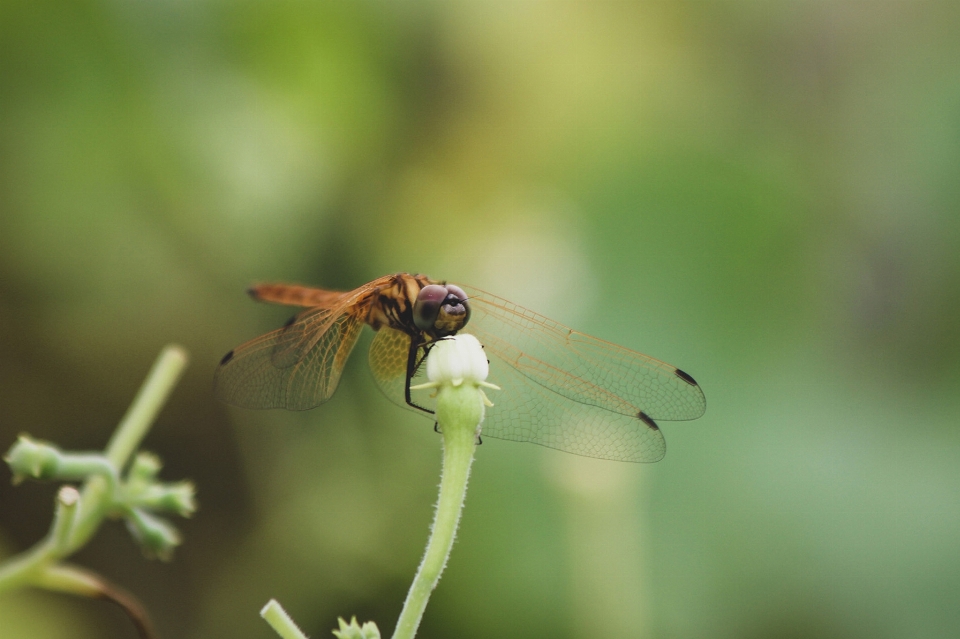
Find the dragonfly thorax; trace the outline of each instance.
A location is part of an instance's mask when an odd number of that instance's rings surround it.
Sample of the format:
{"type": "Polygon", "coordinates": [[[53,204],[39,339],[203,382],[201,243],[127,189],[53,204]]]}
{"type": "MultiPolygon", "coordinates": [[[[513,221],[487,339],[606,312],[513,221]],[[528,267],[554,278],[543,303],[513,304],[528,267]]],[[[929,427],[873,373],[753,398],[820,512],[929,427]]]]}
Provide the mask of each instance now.
{"type": "Polygon", "coordinates": [[[401,274],[392,276],[370,293],[365,321],[375,330],[387,326],[416,338],[420,342],[454,335],[466,325],[470,316],[470,309],[465,291],[455,285],[438,283],[422,275],[401,274]]]}

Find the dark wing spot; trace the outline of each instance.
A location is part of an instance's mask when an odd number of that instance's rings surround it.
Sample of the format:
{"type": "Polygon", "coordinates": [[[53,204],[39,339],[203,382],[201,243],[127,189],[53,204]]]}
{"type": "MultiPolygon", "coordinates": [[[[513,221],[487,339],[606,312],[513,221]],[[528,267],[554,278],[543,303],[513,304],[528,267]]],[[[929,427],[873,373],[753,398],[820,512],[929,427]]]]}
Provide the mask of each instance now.
{"type": "Polygon", "coordinates": [[[255,299],[259,299],[259,298],[256,287],[251,286],[246,289],[246,291],[247,295],[255,299]]]}
{"type": "Polygon", "coordinates": [[[644,412],[640,411],[637,416],[640,420],[644,422],[646,425],[654,430],[659,430],[659,428],[655,421],[644,412]]]}
{"type": "Polygon", "coordinates": [[[221,367],[222,366],[229,362],[232,359],[234,355],[234,350],[231,350],[223,356],[220,362],[221,367]]]}
{"type": "Polygon", "coordinates": [[[680,369],[676,369],[675,374],[681,379],[687,383],[693,386],[697,386],[698,385],[694,378],[687,373],[680,369]]]}
{"type": "Polygon", "coordinates": [[[285,323],[283,327],[285,329],[289,327],[296,321],[297,317],[298,316],[294,315],[289,318],[285,323]]]}

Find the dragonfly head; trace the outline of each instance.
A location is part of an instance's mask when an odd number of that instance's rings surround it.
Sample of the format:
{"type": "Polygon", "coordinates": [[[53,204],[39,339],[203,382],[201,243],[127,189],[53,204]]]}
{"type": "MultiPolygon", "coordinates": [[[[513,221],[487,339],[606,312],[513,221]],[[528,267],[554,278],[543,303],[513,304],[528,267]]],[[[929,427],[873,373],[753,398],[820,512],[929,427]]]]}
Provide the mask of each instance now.
{"type": "Polygon", "coordinates": [[[414,304],[413,312],[414,322],[417,328],[431,336],[438,338],[455,334],[466,325],[470,317],[470,309],[465,292],[457,286],[448,284],[444,285],[430,284],[421,289],[414,304]]]}

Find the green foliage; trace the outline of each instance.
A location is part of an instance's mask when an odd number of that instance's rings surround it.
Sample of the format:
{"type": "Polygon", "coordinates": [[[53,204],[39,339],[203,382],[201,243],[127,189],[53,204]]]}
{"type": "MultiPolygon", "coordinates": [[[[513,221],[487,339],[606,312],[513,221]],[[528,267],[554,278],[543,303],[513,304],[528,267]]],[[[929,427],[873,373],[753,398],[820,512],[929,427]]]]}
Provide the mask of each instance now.
{"type": "Polygon", "coordinates": [[[59,490],[53,524],[47,537],[33,548],[0,564],[0,592],[30,586],[85,596],[110,599],[121,605],[141,629],[142,636],[151,636],[145,614],[138,602],[90,571],[63,562],[86,544],[106,518],[122,517],[146,555],[168,560],[181,539],[177,529],[158,513],[169,513],[187,517],[196,510],[193,485],[189,482],[165,483],[158,480],[161,465],[156,455],[139,453],[124,476],[122,470],[146,433],[186,365],[186,354],[178,347],[168,347],[160,356],[137,397],[103,454],[65,452],[56,446],[21,435],[4,458],[12,470],[15,484],[27,479],[84,482],[82,492],[69,485],[59,490]]]}
{"type": "MultiPolygon", "coordinates": [[[[59,481],[84,480],[94,476],[102,477],[108,483],[102,499],[95,507],[105,517],[122,517],[146,554],[168,560],[174,548],[181,543],[180,535],[172,524],[155,514],[167,512],[184,517],[190,517],[196,509],[193,484],[187,481],[172,483],[159,482],[156,476],[160,469],[159,458],[149,453],[138,454],[124,480],[117,480],[119,472],[104,455],[81,453],[65,453],[53,445],[36,441],[22,434],[5,458],[13,473],[15,482],[19,483],[25,478],[59,481]]],[[[62,548],[63,553],[73,552],[71,548],[62,548]]]]}

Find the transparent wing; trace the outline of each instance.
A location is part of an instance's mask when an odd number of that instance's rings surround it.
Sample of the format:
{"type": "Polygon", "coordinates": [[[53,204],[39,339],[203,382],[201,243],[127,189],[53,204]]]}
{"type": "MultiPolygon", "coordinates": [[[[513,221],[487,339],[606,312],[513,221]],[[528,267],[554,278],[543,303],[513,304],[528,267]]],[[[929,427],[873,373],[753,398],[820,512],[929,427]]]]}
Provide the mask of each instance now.
{"type": "Polygon", "coordinates": [[[533,443],[584,456],[628,462],[656,462],[664,456],[666,447],[663,435],[651,420],[646,422],[633,415],[625,415],[574,401],[532,381],[518,369],[498,357],[488,349],[490,372],[488,380],[500,386],[501,390],[487,390],[486,393],[494,405],[487,409],[485,420],[482,425],[482,435],[500,439],[533,443]]]}
{"type": "MultiPolygon", "coordinates": [[[[502,359],[488,350],[491,368],[489,379],[500,386],[502,390],[488,390],[487,394],[495,405],[487,409],[481,435],[493,438],[533,443],[585,456],[631,462],[653,462],[663,457],[665,450],[664,438],[659,431],[634,416],[627,416],[575,402],[534,383],[502,359]]],[[[406,368],[410,339],[405,333],[382,327],[371,345],[369,357],[371,370],[379,387],[390,400],[425,417],[433,419],[433,415],[410,407],[405,400],[406,368]]],[[[431,390],[412,390],[412,400],[419,406],[434,411],[436,401],[431,390]]],[[[422,367],[413,378],[412,386],[427,381],[422,367]]]]}
{"type": "Polygon", "coordinates": [[[692,377],[675,367],[645,355],[581,333],[496,296],[470,287],[463,287],[470,298],[472,316],[464,331],[475,334],[490,355],[500,358],[530,384],[577,403],[636,418],[641,412],[649,418],[672,421],[697,419],[705,412],[706,401],[702,391],[692,377]]]}
{"type": "Polygon", "coordinates": [[[337,387],[345,364],[356,342],[363,324],[358,315],[346,311],[346,301],[333,308],[312,308],[300,314],[287,326],[250,341],[227,354],[222,360],[215,377],[216,395],[224,402],[247,408],[283,408],[291,410],[304,410],[316,407],[329,399],[337,387]]]}
{"type": "MultiPolygon", "coordinates": [[[[394,403],[432,419],[431,415],[408,405],[405,398],[407,362],[410,345],[410,337],[403,332],[386,327],[379,330],[370,347],[369,356],[370,369],[381,391],[394,403]]],[[[425,390],[413,390],[410,397],[418,406],[433,411],[435,406],[433,391],[425,390]]],[[[422,365],[410,384],[414,386],[426,382],[425,366],[422,365]]],[[[424,350],[422,346],[418,351],[418,360],[422,358],[424,350]]]]}

